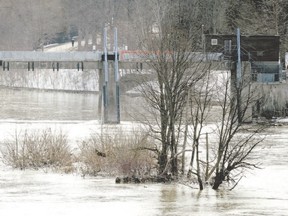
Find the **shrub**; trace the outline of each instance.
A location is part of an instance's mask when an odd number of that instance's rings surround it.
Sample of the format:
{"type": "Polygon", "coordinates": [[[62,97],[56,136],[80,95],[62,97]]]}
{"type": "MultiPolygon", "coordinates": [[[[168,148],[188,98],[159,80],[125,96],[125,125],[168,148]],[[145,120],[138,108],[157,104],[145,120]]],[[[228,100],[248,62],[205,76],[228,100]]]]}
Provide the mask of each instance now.
{"type": "Polygon", "coordinates": [[[79,147],[80,151],[79,159],[82,163],[81,170],[83,175],[96,175],[100,172],[112,175],[118,174],[123,175],[148,175],[152,173],[156,165],[154,153],[147,149],[151,148],[151,143],[147,135],[142,133],[135,133],[125,134],[121,131],[118,132],[111,135],[107,133],[101,135],[97,134],[92,134],[88,140],[82,142],[79,147]]]}
{"type": "Polygon", "coordinates": [[[51,129],[45,129],[45,130],[28,132],[27,130],[22,134],[15,133],[14,139],[6,141],[6,145],[1,149],[2,157],[4,163],[13,167],[23,169],[27,168],[31,168],[35,169],[47,167],[69,170],[67,167],[72,167],[72,156],[71,151],[68,145],[67,136],[61,132],[52,132],[51,129]]]}

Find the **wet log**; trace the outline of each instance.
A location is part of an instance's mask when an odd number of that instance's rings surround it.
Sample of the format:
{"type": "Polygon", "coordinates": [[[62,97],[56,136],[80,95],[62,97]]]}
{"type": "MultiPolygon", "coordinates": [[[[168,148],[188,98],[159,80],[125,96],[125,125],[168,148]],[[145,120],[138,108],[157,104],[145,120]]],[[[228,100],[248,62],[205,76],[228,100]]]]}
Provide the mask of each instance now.
{"type": "Polygon", "coordinates": [[[99,150],[95,149],[95,154],[96,152],[97,156],[104,157],[106,157],[106,153],[98,151],[99,150]]]}
{"type": "Polygon", "coordinates": [[[118,177],[115,179],[115,183],[119,184],[121,183],[125,184],[132,183],[140,184],[138,183],[163,183],[172,182],[173,180],[172,176],[170,175],[167,175],[163,176],[148,176],[140,177],[134,176],[118,177]]]}

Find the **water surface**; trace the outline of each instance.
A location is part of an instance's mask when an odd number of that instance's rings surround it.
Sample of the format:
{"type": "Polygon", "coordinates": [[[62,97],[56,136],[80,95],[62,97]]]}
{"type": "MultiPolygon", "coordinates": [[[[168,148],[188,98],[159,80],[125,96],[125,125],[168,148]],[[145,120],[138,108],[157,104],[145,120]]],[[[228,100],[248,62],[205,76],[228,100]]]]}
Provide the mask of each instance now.
{"type": "MultiPolygon", "coordinates": [[[[33,171],[29,170],[14,170],[4,165],[0,165],[0,215],[28,215],[32,216],[55,215],[67,216],[76,215],[123,215],[127,216],[132,215],[214,215],[244,215],[248,216],[261,215],[288,215],[288,186],[287,182],[288,172],[287,166],[288,160],[287,132],[288,126],[273,127],[266,131],[267,138],[256,151],[254,156],[260,160],[262,169],[249,171],[235,189],[231,191],[224,190],[214,191],[208,187],[201,191],[179,184],[116,185],[113,178],[84,178],[76,174],[60,174],[48,172],[44,170],[33,171]]],[[[2,142],[10,131],[12,135],[16,127],[49,127],[54,126],[66,128],[69,136],[76,139],[74,134],[78,133],[83,137],[88,135],[90,131],[100,129],[94,119],[99,119],[97,112],[98,99],[96,94],[75,94],[63,92],[41,92],[0,89],[0,130],[1,145],[6,144],[2,142]]]]}

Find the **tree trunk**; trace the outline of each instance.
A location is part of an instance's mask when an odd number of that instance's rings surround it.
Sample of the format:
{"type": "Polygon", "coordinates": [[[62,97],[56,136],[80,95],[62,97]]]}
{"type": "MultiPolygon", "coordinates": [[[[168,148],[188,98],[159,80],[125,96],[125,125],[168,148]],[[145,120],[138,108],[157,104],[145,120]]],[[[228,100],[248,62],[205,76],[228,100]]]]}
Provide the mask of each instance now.
{"type": "MultiPolygon", "coordinates": [[[[159,174],[162,174],[165,170],[166,165],[168,161],[167,151],[166,147],[163,147],[163,148],[160,154],[159,155],[158,161],[159,167],[159,174]]],[[[164,174],[166,174],[165,172],[164,174]]]]}
{"type": "Polygon", "coordinates": [[[225,178],[223,170],[219,171],[221,172],[216,173],[215,180],[213,184],[213,187],[211,187],[215,190],[217,190],[222,183],[225,178]]]}
{"type": "Polygon", "coordinates": [[[190,162],[190,166],[187,174],[187,177],[190,178],[192,174],[194,160],[195,152],[195,144],[193,144],[192,153],[190,162]]]}
{"type": "Polygon", "coordinates": [[[176,154],[177,156],[177,146],[175,136],[175,131],[173,119],[169,120],[171,121],[170,127],[171,135],[171,139],[170,143],[171,149],[171,159],[172,157],[171,166],[171,171],[173,176],[177,176],[178,174],[178,162],[176,154]]]}
{"type": "Polygon", "coordinates": [[[202,190],[204,189],[203,184],[201,177],[197,174],[197,178],[199,186],[199,189],[202,190]]]}
{"type": "Polygon", "coordinates": [[[200,165],[199,152],[199,144],[197,140],[196,147],[196,154],[197,170],[197,178],[199,186],[199,189],[202,190],[203,190],[203,183],[201,177],[200,165]]]}
{"type": "Polygon", "coordinates": [[[171,171],[173,176],[177,176],[178,174],[178,164],[177,157],[174,157],[171,162],[171,171]]]}

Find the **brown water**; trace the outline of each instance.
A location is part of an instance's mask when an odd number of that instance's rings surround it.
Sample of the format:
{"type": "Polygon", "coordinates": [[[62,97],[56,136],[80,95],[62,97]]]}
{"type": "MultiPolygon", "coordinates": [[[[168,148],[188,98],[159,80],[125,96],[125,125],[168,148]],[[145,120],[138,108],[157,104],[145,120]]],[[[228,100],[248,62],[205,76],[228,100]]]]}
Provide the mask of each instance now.
{"type": "Polygon", "coordinates": [[[0,88],[0,107],[2,112],[0,114],[0,119],[34,120],[84,120],[99,119],[98,110],[98,94],[94,93],[87,94],[83,94],[63,92],[34,91],[21,89],[10,89],[0,88]]]}
{"type": "MultiPolygon", "coordinates": [[[[124,215],[182,215],[245,215],[249,216],[260,215],[288,215],[288,186],[287,182],[288,172],[288,153],[287,138],[288,126],[270,128],[267,132],[267,138],[256,151],[254,156],[262,162],[262,169],[250,171],[234,190],[230,191],[224,190],[215,191],[207,187],[201,193],[196,189],[192,189],[180,184],[117,185],[112,178],[83,178],[79,175],[64,175],[46,172],[45,170],[33,171],[27,170],[23,171],[10,169],[4,165],[0,165],[0,215],[28,215],[32,216],[45,215],[111,215],[115,216],[124,215]]],[[[61,92],[39,92],[7,90],[0,90],[0,96],[1,100],[0,127],[2,131],[22,125],[26,123],[30,125],[32,120],[44,120],[49,120],[51,125],[63,126],[60,120],[76,120],[80,122],[64,125],[70,128],[72,133],[90,125],[93,130],[93,124],[89,121],[97,119],[96,110],[98,98],[91,94],[73,94],[61,92]]],[[[0,137],[6,134],[0,132],[0,137]]]]}

